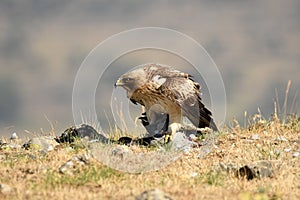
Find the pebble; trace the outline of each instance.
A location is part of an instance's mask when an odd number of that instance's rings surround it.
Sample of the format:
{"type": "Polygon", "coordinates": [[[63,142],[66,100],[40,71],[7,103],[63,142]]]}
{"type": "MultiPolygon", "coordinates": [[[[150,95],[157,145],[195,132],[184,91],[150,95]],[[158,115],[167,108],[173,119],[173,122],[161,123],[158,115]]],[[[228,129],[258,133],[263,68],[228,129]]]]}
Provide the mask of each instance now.
{"type": "Polygon", "coordinates": [[[291,148],[285,148],[284,150],[285,152],[289,152],[293,149],[291,148]]]}
{"type": "Polygon", "coordinates": [[[119,157],[120,159],[124,159],[125,156],[128,155],[132,154],[132,151],[126,146],[120,146],[116,147],[116,148],[112,150],[112,156],[119,157]]]}
{"type": "Polygon", "coordinates": [[[7,146],[11,149],[20,149],[23,147],[19,144],[12,143],[7,146]]]}
{"type": "Polygon", "coordinates": [[[162,191],[158,189],[153,189],[151,190],[145,191],[139,195],[134,199],[138,200],[172,200],[172,198],[162,191]]]}
{"type": "Polygon", "coordinates": [[[174,150],[180,150],[184,152],[185,153],[187,153],[191,151],[191,148],[198,145],[197,143],[189,140],[187,136],[186,136],[184,132],[178,132],[173,135],[172,144],[172,148],[174,148],[174,150]]]}
{"type": "Polygon", "coordinates": [[[14,134],[13,132],[10,138],[11,140],[15,140],[19,138],[18,137],[17,133],[14,132],[14,134]]]}
{"type": "Polygon", "coordinates": [[[201,146],[201,151],[198,155],[197,158],[201,158],[202,159],[203,158],[211,152],[211,150],[209,146],[203,146],[202,148],[201,146]]]}
{"type": "Polygon", "coordinates": [[[59,168],[59,172],[63,174],[68,174],[72,175],[74,170],[82,166],[90,164],[89,163],[89,161],[91,157],[89,154],[84,154],[80,155],[76,155],[72,157],[73,158],[69,160],[65,163],[59,168]]]}
{"type": "Polygon", "coordinates": [[[193,178],[198,176],[198,173],[197,172],[193,172],[190,174],[190,178],[191,176],[193,178]]]}
{"type": "Polygon", "coordinates": [[[284,137],[278,137],[274,139],[276,140],[274,141],[280,141],[287,142],[288,140],[284,137]]]}
{"type": "Polygon", "coordinates": [[[251,139],[254,140],[259,140],[260,138],[258,134],[255,134],[251,136],[251,139]]]}
{"type": "Polygon", "coordinates": [[[300,156],[300,152],[294,152],[293,155],[293,157],[299,157],[300,156]]]}
{"type": "Polygon", "coordinates": [[[233,172],[237,177],[246,177],[248,181],[254,178],[259,178],[272,177],[274,173],[272,163],[269,161],[265,160],[261,160],[259,161],[253,162],[243,166],[236,166],[238,165],[219,163],[219,164],[222,170],[229,172],[233,172]]]}
{"type": "Polygon", "coordinates": [[[13,193],[14,189],[10,186],[6,184],[0,184],[0,189],[1,193],[5,195],[9,195],[9,194],[13,193]]]}
{"type": "Polygon", "coordinates": [[[27,148],[33,148],[35,147],[41,150],[41,151],[46,153],[50,151],[53,151],[56,146],[59,145],[55,140],[53,137],[47,136],[42,136],[40,137],[36,137],[31,139],[26,143],[22,146],[24,147],[27,148]]]}
{"type": "Polygon", "coordinates": [[[196,134],[190,134],[189,137],[191,140],[196,140],[198,138],[194,135],[196,134]]]}

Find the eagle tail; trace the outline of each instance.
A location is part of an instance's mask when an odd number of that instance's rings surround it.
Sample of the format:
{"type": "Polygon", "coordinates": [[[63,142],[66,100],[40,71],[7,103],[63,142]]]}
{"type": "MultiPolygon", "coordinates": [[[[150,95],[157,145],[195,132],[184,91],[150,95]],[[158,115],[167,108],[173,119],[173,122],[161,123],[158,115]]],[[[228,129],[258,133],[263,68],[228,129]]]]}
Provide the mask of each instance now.
{"type": "Polygon", "coordinates": [[[218,129],[212,117],[212,113],[206,108],[205,107],[201,107],[200,110],[200,119],[198,119],[198,123],[194,123],[194,124],[198,124],[198,128],[203,128],[208,127],[212,129],[214,131],[218,131],[218,129]]]}

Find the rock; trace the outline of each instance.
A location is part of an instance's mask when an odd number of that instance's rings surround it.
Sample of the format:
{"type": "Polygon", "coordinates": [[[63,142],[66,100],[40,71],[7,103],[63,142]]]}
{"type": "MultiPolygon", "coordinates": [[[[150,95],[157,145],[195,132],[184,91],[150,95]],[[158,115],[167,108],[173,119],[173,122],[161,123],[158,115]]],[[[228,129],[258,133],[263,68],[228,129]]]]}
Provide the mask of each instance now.
{"type": "Polygon", "coordinates": [[[294,152],[293,155],[293,157],[299,157],[300,156],[300,152],[294,152]]]}
{"type": "Polygon", "coordinates": [[[32,148],[36,148],[46,153],[50,151],[53,151],[56,146],[59,145],[55,140],[53,137],[47,136],[40,136],[42,137],[38,137],[30,139],[30,140],[22,146],[26,149],[32,148]]]}
{"type": "Polygon", "coordinates": [[[8,195],[14,192],[14,189],[10,186],[6,184],[0,184],[0,190],[2,194],[7,195],[8,195]]]}
{"type": "Polygon", "coordinates": [[[173,145],[171,146],[175,149],[173,150],[179,150],[185,153],[186,153],[190,152],[191,148],[199,145],[195,142],[189,140],[187,136],[186,136],[184,132],[178,132],[173,135],[172,143],[173,145]]]}
{"type": "Polygon", "coordinates": [[[134,199],[138,200],[171,200],[172,198],[170,197],[162,191],[158,189],[154,189],[146,191],[145,191],[139,195],[134,199]]]}
{"type": "Polygon", "coordinates": [[[75,170],[81,167],[89,164],[90,155],[88,154],[83,154],[81,155],[77,155],[72,157],[72,159],[71,159],[65,163],[59,168],[59,172],[63,174],[67,174],[72,175],[74,171],[75,170]]]}
{"type": "Polygon", "coordinates": [[[17,133],[14,132],[14,134],[13,132],[10,138],[10,140],[14,140],[18,139],[18,137],[17,133]]]}
{"type": "Polygon", "coordinates": [[[198,173],[197,172],[193,172],[190,174],[190,178],[191,176],[193,178],[198,176],[198,173]]]}
{"type": "Polygon", "coordinates": [[[206,145],[206,146],[201,147],[201,151],[198,155],[197,158],[200,158],[201,159],[208,155],[211,151],[211,150],[210,146],[206,145]]]}
{"type": "Polygon", "coordinates": [[[112,150],[112,152],[111,156],[118,157],[121,159],[124,159],[125,156],[131,156],[133,152],[129,149],[128,148],[127,146],[117,146],[116,148],[112,150]]]}
{"type": "Polygon", "coordinates": [[[285,152],[289,152],[293,149],[289,147],[290,148],[285,148],[284,150],[285,152]]]}
{"type": "Polygon", "coordinates": [[[189,137],[190,140],[197,140],[197,136],[196,138],[195,134],[190,134],[189,137]]]}
{"type": "Polygon", "coordinates": [[[251,137],[252,140],[259,140],[260,138],[258,134],[253,134],[251,137]]]}
{"type": "Polygon", "coordinates": [[[19,144],[11,143],[12,144],[8,144],[8,148],[13,149],[20,149],[23,147],[19,144]]]}
{"type": "Polygon", "coordinates": [[[278,141],[286,142],[289,141],[284,137],[278,137],[273,140],[278,141]]]}
{"type": "Polygon", "coordinates": [[[261,161],[254,162],[243,166],[241,167],[238,166],[233,164],[228,164],[220,163],[220,165],[221,169],[229,173],[229,172],[233,172],[237,177],[245,177],[248,179],[246,180],[251,180],[255,178],[261,178],[272,177],[274,173],[272,163],[269,161],[265,160],[261,160],[261,161]]]}
{"type": "Polygon", "coordinates": [[[14,139],[13,141],[12,139],[10,143],[5,142],[1,140],[0,141],[0,149],[20,149],[22,146],[18,143],[21,142],[17,140],[19,139],[14,139]]]}

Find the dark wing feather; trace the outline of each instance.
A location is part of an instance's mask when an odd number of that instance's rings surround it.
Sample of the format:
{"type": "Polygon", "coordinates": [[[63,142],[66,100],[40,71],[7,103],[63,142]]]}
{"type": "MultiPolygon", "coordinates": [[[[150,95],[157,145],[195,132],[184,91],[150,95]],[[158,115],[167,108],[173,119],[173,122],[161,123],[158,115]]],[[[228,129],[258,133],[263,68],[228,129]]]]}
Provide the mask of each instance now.
{"type": "Polygon", "coordinates": [[[183,115],[187,117],[193,124],[199,128],[209,127],[216,131],[218,130],[212,118],[212,114],[204,105],[201,100],[200,93],[200,85],[192,80],[190,75],[179,71],[169,67],[160,67],[158,66],[156,70],[152,65],[153,71],[148,74],[154,77],[158,75],[166,80],[164,82],[159,88],[160,92],[171,100],[179,105],[183,111],[183,115]]]}

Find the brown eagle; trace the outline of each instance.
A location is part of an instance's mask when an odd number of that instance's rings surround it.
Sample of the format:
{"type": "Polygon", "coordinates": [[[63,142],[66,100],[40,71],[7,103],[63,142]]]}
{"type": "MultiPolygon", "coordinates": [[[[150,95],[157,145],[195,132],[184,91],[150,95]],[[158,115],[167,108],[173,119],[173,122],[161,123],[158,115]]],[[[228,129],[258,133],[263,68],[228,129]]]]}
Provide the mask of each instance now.
{"type": "Polygon", "coordinates": [[[155,115],[155,113],[164,113],[168,115],[168,127],[166,133],[166,140],[169,141],[172,135],[178,131],[182,126],[182,117],[185,116],[192,122],[192,124],[198,128],[202,128],[209,127],[215,131],[218,131],[217,127],[212,118],[212,114],[204,105],[201,101],[200,92],[200,85],[192,79],[192,76],[186,73],[177,70],[169,66],[157,64],[147,64],[143,66],[124,74],[116,81],[115,86],[122,86],[127,92],[127,96],[134,104],[138,103],[145,107],[147,120],[151,121],[155,115]]]}

